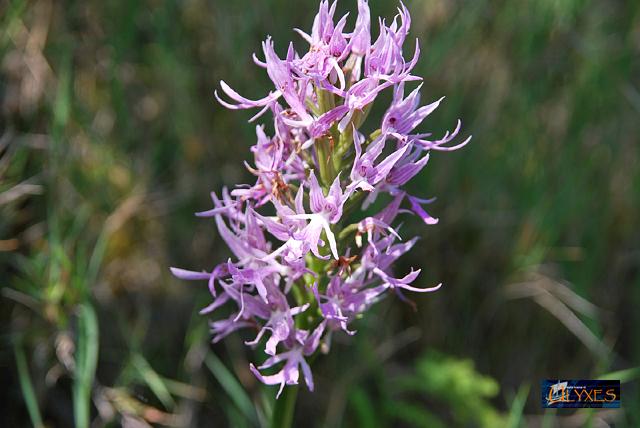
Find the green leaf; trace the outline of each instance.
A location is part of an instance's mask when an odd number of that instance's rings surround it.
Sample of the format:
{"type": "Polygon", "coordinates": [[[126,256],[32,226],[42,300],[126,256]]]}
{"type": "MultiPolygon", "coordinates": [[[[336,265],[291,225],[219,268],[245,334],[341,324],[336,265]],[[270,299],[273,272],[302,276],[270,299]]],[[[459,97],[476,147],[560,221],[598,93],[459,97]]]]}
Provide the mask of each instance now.
{"type": "Polygon", "coordinates": [[[375,407],[366,393],[362,388],[357,387],[349,394],[349,402],[354,410],[354,415],[357,421],[359,427],[368,428],[380,426],[379,420],[377,417],[375,407]]]}
{"type": "Polygon", "coordinates": [[[634,367],[636,368],[631,368],[612,372],[602,375],[597,379],[603,380],[607,379],[618,380],[622,383],[626,383],[640,378],[640,367],[634,367]]]}
{"type": "Polygon", "coordinates": [[[64,56],[61,69],[58,76],[58,83],[55,100],[53,106],[53,127],[59,132],[68,122],[71,110],[71,55],[67,53],[64,56]]]}
{"type": "Polygon", "coordinates": [[[19,24],[19,20],[26,8],[26,1],[14,1],[7,7],[5,3],[6,10],[3,12],[4,18],[0,24],[0,50],[3,52],[10,39],[10,35],[13,25],[19,24]]]}
{"type": "Polygon", "coordinates": [[[74,418],[77,428],[88,428],[90,420],[90,401],[97,363],[99,343],[98,322],[94,309],[88,302],[80,306],[80,310],[78,324],[78,333],[77,342],[75,375],[73,387],[73,398],[74,418]]]}
{"type": "Polygon", "coordinates": [[[253,422],[257,421],[256,413],[252,402],[244,389],[237,380],[233,374],[229,371],[218,357],[210,351],[205,358],[205,364],[209,369],[220,384],[246,419],[253,422]]]}
{"type": "Polygon", "coordinates": [[[161,402],[166,409],[172,409],[175,405],[175,404],[168,387],[160,375],[155,371],[144,357],[138,353],[135,353],[132,358],[132,363],[141,378],[161,402]]]}
{"type": "Polygon", "coordinates": [[[33,426],[39,428],[44,427],[30,376],[28,366],[20,338],[14,341],[14,351],[16,362],[18,375],[23,397],[33,426]]]}
{"type": "Polygon", "coordinates": [[[517,428],[522,426],[523,420],[524,407],[529,393],[530,386],[527,384],[521,385],[512,403],[507,423],[507,427],[512,428],[517,428]]]}

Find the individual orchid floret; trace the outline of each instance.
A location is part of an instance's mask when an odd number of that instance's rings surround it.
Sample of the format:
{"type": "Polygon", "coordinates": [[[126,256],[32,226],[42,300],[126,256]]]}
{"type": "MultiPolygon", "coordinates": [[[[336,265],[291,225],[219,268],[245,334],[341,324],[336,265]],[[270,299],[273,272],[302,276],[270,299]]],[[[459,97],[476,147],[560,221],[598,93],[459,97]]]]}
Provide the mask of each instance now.
{"type": "Polygon", "coordinates": [[[432,292],[438,290],[441,286],[441,284],[436,285],[438,286],[427,288],[420,288],[409,286],[416,279],[420,272],[420,269],[411,272],[405,276],[401,278],[394,278],[378,268],[374,268],[373,272],[380,277],[383,281],[383,285],[384,287],[393,289],[400,288],[416,292],[432,292]]]}
{"type": "Polygon", "coordinates": [[[436,140],[429,140],[420,138],[415,142],[424,150],[451,151],[458,150],[466,145],[470,142],[472,137],[470,136],[460,143],[452,146],[445,146],[449,143],[455,139],[458,135],[460,131],[461,127],[461,122],[462,121],[458,120],[456,128],[452,132],[447,131],[444,136],[440,139],[436,140]]]}
{"type": "Polygon", "coordinates": [[[373,217],[367,217],[358,223],[358,230],[355,237],[355,242],[358,247],[362,247],[362,235],[367,234],[367,242],[375,248],[374,239],[374,234],[379,233],[383,234],[390,233],[400,240],[401,239],[397,232],[390,226],[383,221],[373,217]]]}
{"type": "Polygon", "coordinates": [[[414,129],[430,114],[439,106],[444,97],[428,105],[418,108],[420,101],[420,91],[422,84],[415,89],[404,99],[404,83],[400,83],[394,89],[394,97],[391,105],[383,117],[381,132],[400,135],[407,135],[414,129]]]}
{"type": "Polygon", "coordinates": [[[406,156],[399,162],[395,164],[385,179],[386,190],[391,194],[397,193],[398,189],[409,181],[425,167],[429,160],[429,153],[421,157],[422,153],[420,150],[416,149],[410,154],[406,156]]]}
{"type": "Polygon", "coordinates": [[[254,346],[258,344],[267,330],[271,332],[270,338],[266,341],[265,352],[269,355],[275,355],[277,346],[281,342],[287,340],[295,331],[294,322],[293,317],[305,311],[310,305],[309,303],[299,306],[291,308],[288,303],[285,295],[281,293],[278,289],[273,289],[269,298],[268,306],[258,300],[254,301],[255,305],[263,305],[262,311],[266,314],[263,317],[266,321],[253,341],[246,342],[247,345],[254,346]]]}
{"type": "Polygon", "coordinates": [[[378,268],[384,271],[389,271],[396,260],[403,255],[412,249],[418,239],[417,236],[403,243],[394,243],[397,238],[393,235],[381,236],[375,243],[367,245],[362,254],[361,263],[361,267],[365,268],[368,272],[372,272],[374,268],[378,268]]]}
{"type": "Polygon", "coordinates": [[[412,211],[422,219],[426,224],[431,225],[437,224],[439,220],[433,217],[426,212],[422,207],[423,204],[428,204],[432,203],[435,199],[422,199],[412,196],[407,196],[410,203],[412,211]]]}
{"type": "Polygon", "coordinates": [[[230,334],[235,332],[240,329],[252,327],[253,324],[249,320],[240,319],[234,314],[229,317],[229,318],[212,322],[210,322],[210,330],[213,336],[212,343],[216,343],[223,339],[230,334]]]}
{"type": "Polygon", "coordinates": [[[224,93],[236,103],[236,104],[229,103],[221,98],[215,90],[214,95],[219,102],[226,107],[233,110],[240,109],[248,109],[268,106],[279,98],[283,94],[278,90],[271,92],[264,98],[256,100],[251,100],[243,97],[235,91],[225,82],[221,79],[220,85],[224,93]]]}
{"type": "Polygon", "coordinates": [[[371,47],[370,20],[370,11],[368,3],[368,0],[358,0],[358,16],[356,21],[354,30],[350,37],[350,45],[351,53],[357,56],[362,57],[366,55],[371,47]]]}
{"type": "Polygon", "coordinates": [[[316,257],[322,258],[318,251],[318,247],[321,243],[320,234],[324,231],[330,246],[331,252],[334,258],[338,259],[338,252],[335,236],[331,229],[331,224],[335,224],[341,219],[343,206],[346,200],[346,195],[342,192],[340,184],[339,175],[334,181],[330,188],[327,196],[325,197],[316,177],[312,170],[309,177],[310,194],[309,194],[311,214],[297,214],[290,217],[296,219],[310,220],[308,225],[297,234],[297,239],[306,241],[310,246],[311,250],[316,257]]]}
{"type": "Polygon", "coordinates": [[[302,368],[305,382],[309,390],[313,391],[314,385],[311,369],[305,358],[315,353],[325,328],[325,322],[321,322],[315,330],[310,334],[305,330],[297,330],[294,338],[290,338],[291,344],[288,351],[271,356],[261,365],[257,368],[252,364],[250,364],[250,369],[260,381],[268,385],[281,385],[276,397],[279,397],[285,385],[297,385],[299,378],[299,368],[302,368]],[[267,369],[280,363],[284,362],[282,369],[277,373],[273,375],[262,375],[259,370],[267,369]]]}
{"type": "Polygon", "coordinates": [[[411,75],[410,73],[417,63],[420,51],[417,39],[412,60],[406,63],[402,51],[402,46],[408,33],[410,25],[410,18],[407,10],[403,5],[399,15],[395,17],[391,26],[386,26],[384,20],[380,20],[380,30],[378,38],[371,47],[369,54],[365,57],[364,71],[365,77],[373,77],[399,83],[404,81],[421,80],[421,78],[411,75]],[[398,17],[401,21],[398,27],[398,17]]]}
{"type": "Polygon", "coordinates": [[[370,29],[371,25],[370,12],[368,0],[358,0],[358,15],[354,30],[349,37],[349,48],[351,53],[344,67],[348,77],[348,84],[351,85],[360,80],[362,73],[363,58],[371,50],[371,36],[370,29]]]}
{"type": "Polygon", "coordinates": [[[304,98],[306,86],[305,81],[295,81],[292,72],[291,63],[294,58],[294,52],[292,44],[289,48],[286,60],[281,60],[277,55],[274,50],[273,42],[270,37],[263,44],[268,75],[274,84],[278,89],[293,111],[299,116],[299,120],[304,123],[310,124],[312,120],[304,104],[304,98]]]}
{"type": "Polygon", "coordinates": [[[241,268],[241,270],[232,263],[228,261],[228,270],[234,283],[241,286],[243,285],[254,286],[262,299],[266,302],[268,290],[265,281],[267,279],[277,272],[276,268],[266,266],[241,268]]]}
{"type": "Polygon", "coordinates": [[[381,81],[376,78],[365,78],[352,85],[346,93],[342,94],[344,98],[344,105],[336,107],[344,111],[346,106],[347,112],[339,123],[338,129],[342,134],[346,130],[351,122],[353,117],[356,112],[361,112],[367,107],[372,104],[380,92],[394,85],[389,81],[381,81]]]}
{"type": "Polygon", "coordinates": [[[327,323],[328,328],[335,330],[341,330],[350,335],[357,333],[348,329],[348,323],[353,320],[361,307],[359,298],[354,291],[340,276],[336,275],[331,278],[326,288],[324,295],[319,292],[318,285],[314,283],[313,291],[321,312],[327,323]]]}
{"type": "Polygon", "coordinates": [[[355,157],[350,176],[352,183],[346,188],[350,191],[361,189],[369,192],[374,190],[374,186],[386,178],[393,167],[402,157],[410,146],[405,145],[399,148],[377,164],[374,163],[382,153],[384,149],[387,135],[383,134],[371,143],[367,151],[363,155],[362,150],[362,142],[363,138],[358,132],[354,132],[354,136],[355,157]]]}

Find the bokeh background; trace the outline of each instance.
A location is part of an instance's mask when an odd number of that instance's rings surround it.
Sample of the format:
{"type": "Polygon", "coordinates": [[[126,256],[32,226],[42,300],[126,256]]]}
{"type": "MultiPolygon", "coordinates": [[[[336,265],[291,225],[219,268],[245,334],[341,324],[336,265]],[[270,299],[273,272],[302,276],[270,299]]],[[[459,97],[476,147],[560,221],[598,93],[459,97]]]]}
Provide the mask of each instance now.
{"type": "MultiPolygon", "coordinates": [[[[421,266],[423,285],[445,282],[438,293],[414,296],[418,311],[390,297],[355,324],[356,337],[336,337],[331,353],[316,360],[316,393],[300,392],[296,420],[300,426],[481,426],[640,426],[640,99],[640,2],[595,0],[406,0],[413,17],[412,35],[419,38],[424,52],[415,74],[424,76],[424,101],[448,98],[422,127],[440,133],[461,119],[474,142],[456,153],[435,153],[426,169],[409,187],[419,195],[439,197],[431,209],[441,222],[432,228],[407,220],[404,231],[424,238],[398,265],[399,271],[421,266]],[[622,379],[623,405],[621,410],[542,412],[539,380],[552,377],[622,379]]],[[[173,280],[167,266],[208,269],[229,255],[212,222],[194,218],[193,212],[210,207],[209,192],[250,179],[242,164],[255,137],[250,112],[230,113],[215,102],[212,93],[221,78],[250,98],[267,92],[268,76],[249,58],[269,33],[282,55],[290,39],[303,46],[291,27],[310,28],[317,0],[170,0],[108,1],[0,0],[0,323],[2,330],[0,353],[2,426],[69,427],[88,400],[92,426],[257,426],[273,404],[275,390],[261,386],[250,373],[242,334],[210,346],[207,320],[196,313],[209,302],[207,286],[173,280]]],[[[393,16],[397,2],[371,0],[372,16],[393,16]]],[[[340,0],[339,11],[354,10],[356,0],[340,0]]]]}

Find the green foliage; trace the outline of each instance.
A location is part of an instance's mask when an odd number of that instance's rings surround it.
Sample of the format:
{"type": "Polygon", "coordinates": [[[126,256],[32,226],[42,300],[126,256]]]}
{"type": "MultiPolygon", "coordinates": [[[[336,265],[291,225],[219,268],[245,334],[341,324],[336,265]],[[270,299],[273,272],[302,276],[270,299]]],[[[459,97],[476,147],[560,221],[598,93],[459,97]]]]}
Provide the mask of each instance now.
{"type": "MultiPolygon", "coordinates": [[[[378,397],[370,390],[355,385],[350,391],[347,415],[352,424],[363,427],[409,426],[418,427],[472,426],[485,427],[507,426],[507,418],[493,403],[499,392],[499,386],[495,380],[477,372],[471,360],[457,358],[433,351],[428,352],[414,361],[405,374],[380,377],[377,389],[382,392],[378,397]]],[[[386,372],[389,367],[380,367],[386,372]]]]}
{"type": "MultiPolygon", "coordinates": [[[[504,425],[504,419],[488,400],[497,396],[499,389],[498,383],[490,377],[482,375],[475,370],[473,361],[466,359],[458,359],[431,351],[417,361],[415,373],[396,379],[393,383],[393,389],[402,394],[414,393],[426,397],[441,408],[446,410],[457,426],[463,426],[470,423],[485,427],[492,427],[504,425]]],[[[421,420],[427,422],[431,420],[438,421],[436,417],[423,410],[421,406],[407,401],[400,401],[402,411],[396,410],[396,417],[405,418],[413,414],[414,425],[421,420]]],[[[446,426],[446,422],[441,420],[439,425],[446,426]]]]}

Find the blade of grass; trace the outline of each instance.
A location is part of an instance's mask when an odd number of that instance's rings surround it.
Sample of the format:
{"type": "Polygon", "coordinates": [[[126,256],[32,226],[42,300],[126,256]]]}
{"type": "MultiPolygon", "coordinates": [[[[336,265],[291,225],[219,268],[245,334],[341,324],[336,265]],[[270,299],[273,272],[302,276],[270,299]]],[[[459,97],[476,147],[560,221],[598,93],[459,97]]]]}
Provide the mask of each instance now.
{"type": "Polygon", "coordinates": [[[14,351],[16,362],[18,375],[23,397],[32,423],[34,427],[39,428],[44,427],[38,405],[35,393],[32,384],[24,351],[20,339],[16,339],[14,342],[14,351]]]}
{"type": "Polygon", "coordinates": [[[229,408],[225,410],[226,415],[228,419],[229,425],[238,428],[246,428],[251,426],[251,425],[244,416],[241,411],[240,411],[233,406],[229,406],[229,408]]]}
{"type": "Polygon", "coordinates": [[[546,409],[543,416],[541,424],[541,428],[549,428],[553,427],[556,420],[557,414],[557,410],[555,409],[546,409]]]}
{"type": "MultiPolygon", "coordinates": [[[[56,90],[56,94],[53,105],[53,122],[54,140],[56,148],[60,149],[59,145],[62,144],[62,131],[69,119],[71,108],[71,72],[72,68],[70,52],[64,52],[62,64],[58,77],[58,81],[56,90]]],[[[60,150],[55,154],[60,154],[60,150]]]]}
{"type": "Polygon", "coordinates": [[[375,427],[380,421],[378,418],[376,410],[372,401],[367,395],[364,389],[360,387],[356,387],[349,395],[349,403],[354,411],[354,417],[358,422],[358,426],[363,427],[375,427]]]}
{"type": "Polygon", "coordinates": [[[258,401],[259,405],[255,407],[257,415],[258,425],[261,427],[266,427],[271,419],[273,414],[273,396],[268,396],[264,389],[262,389],[259,396],[258,401]]]}
{"type": "Polygon", "coordinates": [[[255,424],[257,421],[255,410],[251,400],[244,389],[237,380],[233,374],[229,371],[218,357],[210,351],[205,358],[205,364],[247,420],[251,421],[255,424]]]}
{"type": "Polygon", "coordinates": [[[620,380],[621,383],[626,383],[640,378],[640,367],[634,367],[636,368],[631,368],[612,372],[599,376],[598,379],[603,380],[607,379],[611,379],[620,380]]]}
{"type": "Polygon", "coordinates": [[[518,428],[523,426],[523,419],[524,407],[529,393],[530,387],[527,383],[523,385],[521,385],[512,403],[507,424],[507,427],[512,428],[518,428]]]}
{"type": "Polygon", "coordinates": [[[195,401],[203,402],[206,398],[208,392],[203,388],[197,387],[189,384],[164,377],[160,377],[165,384],[172,395],[184,398],[195,401]]]}
{"type": "Polygon", "coordinates": [[[99,342],[98,331],[98,323],[94,308],[88,303],[80,305],[80,310],[78,324],[78,331],[75,375],[73,389],[73,396],[74,418],[77,428],[86,428],[89,426],[90,414],[90,401],[97,363],[99,342]]]}
{"type": "Polygon", "coordinates": [[[160,375],[155,371],[144,357],[138,353],[133,355],[132,362],[139,374],[139,375],[149,387],[151,390],[162,403],[166,409],[171,409],[175,406],[175,402],[172,397],[168,387],[165,383],[160,375]]]}
{"type": "Polygon", "coordinates": [[[4,50],[10,38],[10,33],[13,26],[16,22],[21,16],[26,9],[26,2],[22,1],[13,1],[15,2],[10,2],[10,4],[5,12],[4,18],[0,24],[0,28],[1,32],[0,37],[0,50],[4,50]]]}
{"type": "Polygon", "coordinates": [[[280,398],[275,402],[270,425],[271,428],[289,428],[293,426],[293,417],[294,419],[296,401],[298,393],[298,385],[293,385],[284,389],[280,398]]]}

